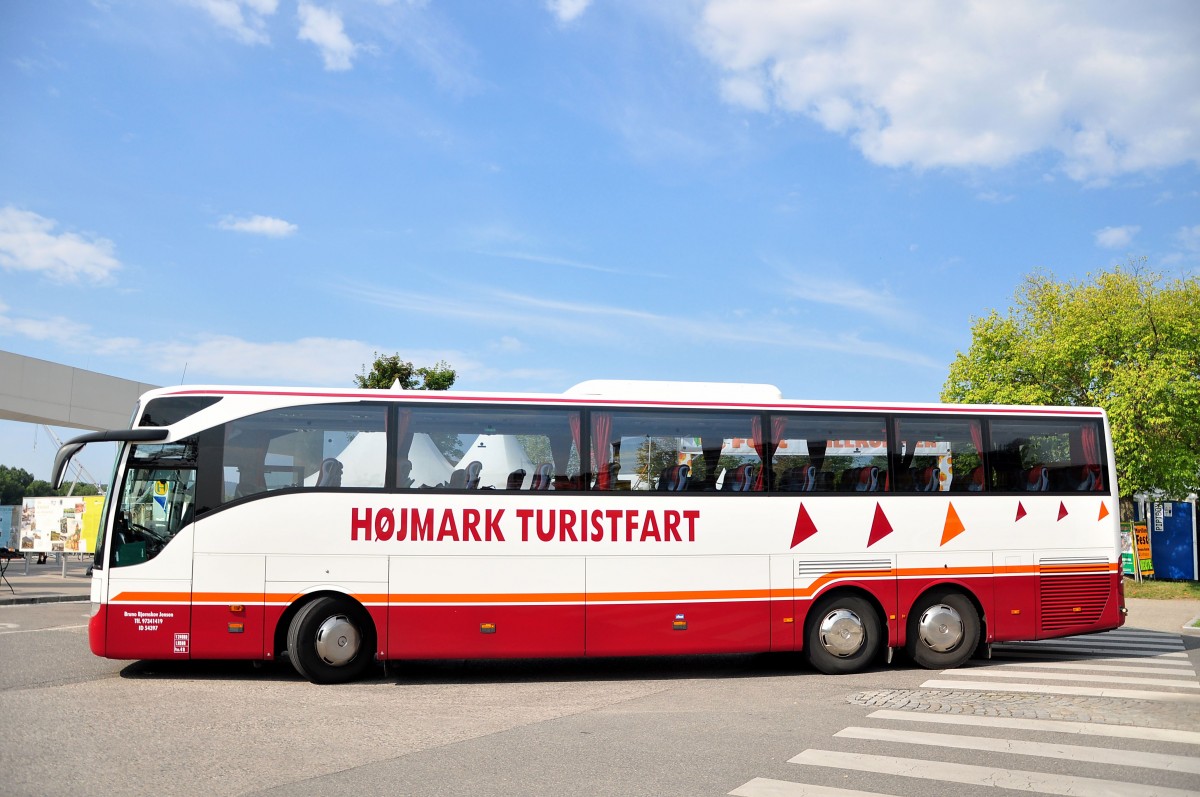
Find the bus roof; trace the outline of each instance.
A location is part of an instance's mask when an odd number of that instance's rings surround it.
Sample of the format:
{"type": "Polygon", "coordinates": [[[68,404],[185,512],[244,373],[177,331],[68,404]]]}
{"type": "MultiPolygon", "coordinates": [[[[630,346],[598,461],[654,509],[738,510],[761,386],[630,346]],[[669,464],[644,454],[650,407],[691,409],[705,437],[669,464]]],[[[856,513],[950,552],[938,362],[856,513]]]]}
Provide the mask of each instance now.
{"type": "Polygon", "coordinates": [[[763,409],[826,411],[962,413],[1103,416],[1103,410],[1093,407],[946,404],[938,403],[804,400],[783,398],[780,388],[767,384],[632,380],[589,380],[577,384],[562,393],[447,391],[269,386],[191,385],[161,388],[148,392],[141,397],[143,406],[151,399],[172,396],[240,396],[283,407],[289,398],[304,404],[322,401],[400,400],[422,402],[566,404],[763,409]]]}

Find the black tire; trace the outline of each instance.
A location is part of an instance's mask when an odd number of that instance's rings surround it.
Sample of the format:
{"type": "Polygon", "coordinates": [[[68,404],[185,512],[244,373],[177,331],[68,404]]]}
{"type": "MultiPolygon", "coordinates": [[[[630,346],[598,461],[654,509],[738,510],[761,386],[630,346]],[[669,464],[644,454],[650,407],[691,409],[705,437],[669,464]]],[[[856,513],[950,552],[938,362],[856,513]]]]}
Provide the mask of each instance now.
{"type": "Polygon", "coordinates": [[[828,674],[843,674],[861,671],[874,661],[883,643],[883,628],[878,614],[870,602],[858,596],[844,595],[822,599],[813,608],[806,619],[805,644],[808,659],[814,668],[828,674]]]}
{"type": "Polygon", "coordinates": [[[972,656],[978,645],[981,631],[980,617],[971,600],[958,591],[940,590],[925,595],[914,607],[909,616],[905,651],[913,661],[926,669],[948,669],[960,666],[972,656]]]}
{"type": "Polygon", "coordinates": [[[288,628],[287,647],[289,658],[298,673],[309,681],[320,684],[343,683],[359,679],[370,669],[374,661],[375,635],[374,627],[369,617],[357,603],[341,598],[319,597],[302,607],[293,618],[288,628]]]}

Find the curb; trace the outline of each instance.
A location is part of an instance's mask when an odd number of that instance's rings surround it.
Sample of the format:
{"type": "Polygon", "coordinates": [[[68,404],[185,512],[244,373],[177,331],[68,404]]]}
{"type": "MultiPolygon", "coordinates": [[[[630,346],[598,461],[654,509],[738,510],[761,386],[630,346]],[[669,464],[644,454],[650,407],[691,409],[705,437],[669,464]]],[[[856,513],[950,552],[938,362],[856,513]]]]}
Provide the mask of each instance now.
{"type": "Polygon", "coordinates": [[[11,605],[22,605],[52,603],[71,602],[90,602],[89,596],[62,595],[40,595],[38,596],[0,598],[0,606],[11,605]]]}

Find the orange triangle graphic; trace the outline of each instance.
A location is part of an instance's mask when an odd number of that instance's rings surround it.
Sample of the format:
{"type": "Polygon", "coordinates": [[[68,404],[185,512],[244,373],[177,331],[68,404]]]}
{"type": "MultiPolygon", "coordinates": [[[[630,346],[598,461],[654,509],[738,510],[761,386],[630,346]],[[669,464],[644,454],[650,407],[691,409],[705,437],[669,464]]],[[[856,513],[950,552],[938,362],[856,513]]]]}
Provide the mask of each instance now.
{"type": "Polygon", "coordinates": [[[1022,502],[1018,502],[1018,508],[1017,508],[1015,520],[1018,521],[1024,517],[1027,513],[1023,506],[1022,502]]]}
{"type": "Polygon", "coordinates": [[[793,548],[801,542],[814,535],[818,531],[809,514],[801,502],[798,512],[792,538],[791,547],[793,548]]]}
{"type": "Polygon", "coordinates": [[[1066,508],[1064,503],[1060,502],[1060,507],[1057,519],[1060,521],[1069,514],[1066,508]]]}
{"type": "Polygon", "coordinates": [[[891,533],[893,529],[886,517],[880,505],[877,503],[870,534],[867,545],[869,547],[884,537],[891,533]]]}
{"type": "Polygon", "coordinates": [[[965,531],[965,528],[951,502],[948,507],[943,533],[940,544],[943,545],[965,531]]]}
{"type": "Polygon", "coordinates": [[[1110,514],[1108,509],[1106,505],[1102,503],[1100,509],[1099,513],[1098,520],[1102,520],[1110,514]]]}

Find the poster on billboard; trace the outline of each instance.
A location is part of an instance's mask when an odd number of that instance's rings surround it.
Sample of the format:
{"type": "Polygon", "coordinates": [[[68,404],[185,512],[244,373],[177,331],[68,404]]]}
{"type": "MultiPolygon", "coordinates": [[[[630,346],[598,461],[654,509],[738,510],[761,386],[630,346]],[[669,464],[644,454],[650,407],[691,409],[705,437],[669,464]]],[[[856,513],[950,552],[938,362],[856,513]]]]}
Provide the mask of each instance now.
{"type": "Polygon", "coordinates": [[[87,553],[94,551],[103,500],[103,496],[68,496],[64,497],[49,497],[25,498],[21,507],[18,551],[40,553],[73,552],[87,553]]]}
{"type": "Polygon", "coordinates": [[[0,547],[5,547],[15,551],[18,546],[18,536],[20,525],[20,518],[21,506],[17,505],[0,506],[0,547]]]}

